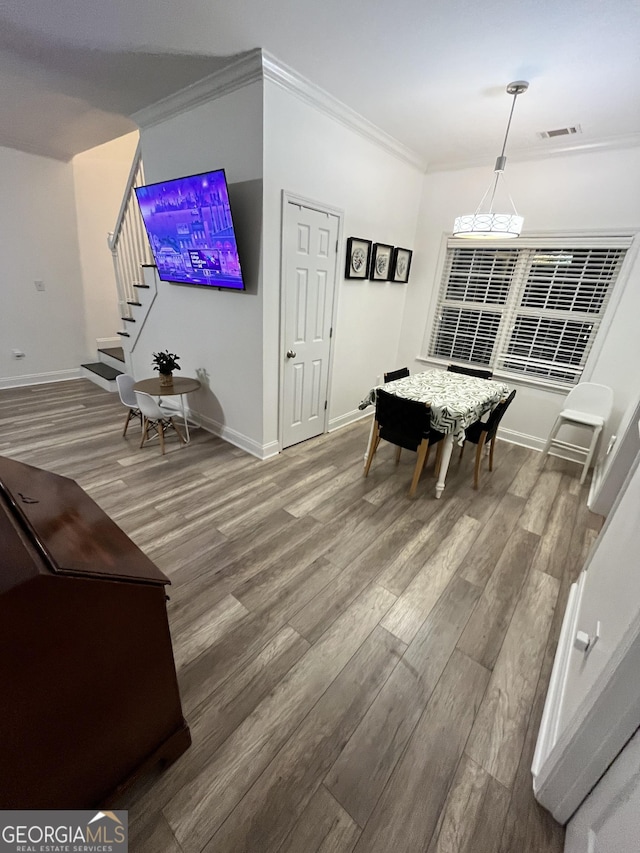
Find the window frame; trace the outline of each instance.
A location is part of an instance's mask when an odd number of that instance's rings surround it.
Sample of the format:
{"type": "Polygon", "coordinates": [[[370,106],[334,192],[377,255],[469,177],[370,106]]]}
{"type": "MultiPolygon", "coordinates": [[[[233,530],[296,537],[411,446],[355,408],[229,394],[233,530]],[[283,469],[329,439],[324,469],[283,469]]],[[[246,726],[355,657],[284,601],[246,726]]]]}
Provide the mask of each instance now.
{"type": "MultiPolygon", "coordinates": [[[[455,238],[446,232],[442,234],[434,281],[422,343],[421,354],[416,356],[416,361],[439,367],[447,366],[452,359],[428,355],[436,328],[435,322],[441,299],[441,293],[444,283],[443,278],[448,260],[449,248],[532,249],[566,250],[571,249],[625,249],[626,253],[622,260],[621,267],[606,300],[604,310],[597,318],[598,327],[590,344],[582,372],[577,375],[575,382],[563,381],[518,371],[513,371],[496,364],[494,352],[489,367],[495,376],[522,385],[528,385],[565,394],[579,381],[589,381],[603,345],[640,250],[640,232],[636,229],[622,229],[614,230],[602,229],[595,231],[570,231],[534,232],[514,240],[484,240],[480,238],[455,238]]],[[[483,306],[487,310],[507,311],[507,307],[488,304],[483,306]]],[[[515,299],[512,313],[515,318],[520,301],[515,299]]],[[[507,341],[511,333],[507,332],[503,337],[507,341]]]]}

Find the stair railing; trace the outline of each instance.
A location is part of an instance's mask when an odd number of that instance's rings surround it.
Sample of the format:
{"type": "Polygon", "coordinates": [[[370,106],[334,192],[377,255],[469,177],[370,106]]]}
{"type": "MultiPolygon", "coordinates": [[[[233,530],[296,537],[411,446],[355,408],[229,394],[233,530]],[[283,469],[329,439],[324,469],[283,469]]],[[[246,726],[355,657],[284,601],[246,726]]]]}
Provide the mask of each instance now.
{"type": "Polygon", "coordinates": [[[134,157],[114,230],[108,234],[108,244],[112,254],[118,297],[120,316],[124,319],[131,317],[131,302],[138,301],[134,286],[142,283],[141,265],[153,263],[150,247],[133,188],[144,185],[144,177],[140,143],[139,141],[134,157]]]}

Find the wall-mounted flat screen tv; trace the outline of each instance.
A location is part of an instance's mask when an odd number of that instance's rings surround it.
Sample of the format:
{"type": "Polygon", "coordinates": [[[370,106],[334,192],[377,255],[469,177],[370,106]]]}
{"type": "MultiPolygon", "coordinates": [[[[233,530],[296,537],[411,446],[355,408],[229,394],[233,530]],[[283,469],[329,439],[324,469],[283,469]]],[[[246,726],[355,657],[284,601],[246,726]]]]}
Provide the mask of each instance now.
{"type": "Polygon", "coordinates": [[[225,173],[221,168],[213,171],[156,183],[136,188],[136,193],[160,279],[165,281],[217,288],[244,290],[244,283],[238,253],[225,173]]]}

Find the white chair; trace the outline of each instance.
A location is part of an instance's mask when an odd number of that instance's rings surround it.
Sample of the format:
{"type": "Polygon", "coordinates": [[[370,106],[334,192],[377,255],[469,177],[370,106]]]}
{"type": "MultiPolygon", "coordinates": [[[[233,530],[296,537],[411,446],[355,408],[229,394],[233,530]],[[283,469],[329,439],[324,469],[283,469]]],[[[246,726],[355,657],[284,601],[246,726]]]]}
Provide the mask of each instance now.
{"type": "Polygon", "coordinates": [[[599,438],[612,409],[613,403],[613,390],[607,386],[587,382],[576,385],[567,396],[563,409],[557,417],[543,451],[543,455],[547,455],[551,447],[558,447],[564,449],[568,449],[585,457],[580,483],[584,483],[586,476],[594,455],[599,438]],[[588,447],[584,447],[560,440],[555,437],[561,427],[566,424],[576,426],[583,426],[592,430],[592,438],[588,447]]]}
{"type": "Polygon", "coordinates": [[[142,426],[142,418],[133,388],[135,381],[133,377],[127,374],[119,374],[116,378],[119,396],[122,403],[128,410],[122,436],[126,436],[127,429],[130,421],[133,419],[139,419],[142,426]]]}
{"type": "Polygon", "coordinates": [[[135,397],[143,419],[142,439],[140,446],[141,448],[149,438],[149,429],[155,430],[158,436],[163,456],[165,452],[164,434],[167,428],[172,427],[182,444],[187,444],[173,420],[174,410],[163,407],[151,395],[135,390],[135,397]]]}

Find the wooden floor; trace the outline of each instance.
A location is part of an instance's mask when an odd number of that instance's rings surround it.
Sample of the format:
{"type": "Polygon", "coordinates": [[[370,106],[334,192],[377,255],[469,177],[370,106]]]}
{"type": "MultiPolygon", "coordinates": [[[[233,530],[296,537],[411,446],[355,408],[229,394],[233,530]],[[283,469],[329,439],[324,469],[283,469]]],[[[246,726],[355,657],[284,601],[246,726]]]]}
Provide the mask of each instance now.
{"type": "Polygon", "coordinates": [[[586,487],[579,487],[579,467],[513,446],[499,443],[494,473],[484,470],[479,493],[471,488],[473,451],[458,464],[455,450],[443,499],[435,502],[431,462],[412,502],[406,497],[415,457],[406,450],[396,470],[391,446],[380,447],[367,480],[361,475],[369,420],[297,446],[264,463],[197,429],[189,448],[169,439],[166,457],[152,444],[139,451],[139,426],[122,439],[124,411],[116,396],[80,380],[0,392],[0,453],[75,478],[171,579],[169,614],[184,709],[194,739],[191,749],[168,770],[144,781],[128,797],[132,851],[148,853],[270,853],[455,853],[539,853],[562,850],[563,830],[533,801],[530,766],[568,589],[597,533],[600,520],[586,510],[586,487]]]}

